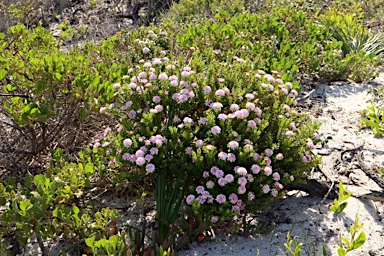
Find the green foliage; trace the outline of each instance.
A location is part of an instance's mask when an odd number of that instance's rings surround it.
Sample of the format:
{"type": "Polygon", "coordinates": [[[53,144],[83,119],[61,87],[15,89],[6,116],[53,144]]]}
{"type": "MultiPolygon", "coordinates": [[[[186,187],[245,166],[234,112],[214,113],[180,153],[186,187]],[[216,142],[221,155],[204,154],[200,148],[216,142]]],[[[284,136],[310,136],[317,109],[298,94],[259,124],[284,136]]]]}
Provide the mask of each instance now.
{"type": "Polygon", "coordinates": [[[330,208],[334,213],[339,214],[345,209],[347,205],[347,201],[346,200],[350,197],[352,193],[347,191],[348,187],[344,187],[342,183],[340,181],[339,186],[339,194],[338,199],[334,199],[334,204],[330,206],[330,208]]]}
{"type": "Polygon", "coordinates": [[[129,248],[129,247],[126,246],[125,241],[125,233],[124,230],[121,234],[117,235],[113,235],[108,238],[102,238],[98,240],[93,236],[86,239],[85,238],[85,243],[88,247],[90,252],[91,253],[95,255],[112,255],[131,256],[132,254],[129,248]]]}
{"type": "Polygon", "coordinates": [[[207,19],[214,17],[218,13],[225,11],[230,15],[235,15],[241,13],[245,11],[244,2],[243,0],[181,0],[177,3],[173,3],[171,7],[164,16],[163,18],[169,19],[173,22],[177,24],[182,25],[186,23],[195,22],[202,19],[207,19]]]}
{"type": "Polygon", "coordinates": [[[288,232],[287,235],[287,240],[285,244],[284,242],[284,245],[288,251],[293,255],[291,256],[300,256],[301,254],[301,249],[303,244],[302,244],[297,236],[296,236],[292,239],[290,235],[290,232],[288,232]]]}
{"type": "Polygon", "coordinates": [[[372,128],[375,136],[383,135],[384,133],[384,110],[383,105],[382,103],[384,94],[382,88],[378,88],[380,89],[373,90],[372,95],[373,93],[373,99],[372,104],[362,111],[363,118],[361,118],[363,128],[365,126],[372,128]]]}
{"type": "Polygon", "coordinates": [[[361,231],[358,235],[358,231],[362,229],[363,227],[363,223],[360,223],[357,213],[356,216],[354,224],[350,227],[350,231],[351,237],[349,240],[345,237],[341,238],[341,234],[340,237],[341,241],[340,242],[340,246],[337,251],[338,255],[340,256],[344,256],[349,252],[357,249],[362,246],[365,242],[366,240],[366,236],[364,231],[361,231]]]}
{"type": "MultiPolygon", "coordinates": [[[[90,182],[89,180],[94,171],[93,163],[80,163],[76,164],[72,163],[62,163],[60,168],[54,168],[47,170],[45,175],[40,174],[35,176],[27,175],[26,180],[24,185],[16,184],[14,179],[10,179],[8,182],[0,183],[0,204],[5,207],[0,216],[1,237],[13,237],[20,245],[25,246],[31,236],[35,235],[44,239],[55,238],[59,236],[74,240],[84,239],[90,237],[100,237],[107,234],[105,232],[108,228],[109,223],[118,218],[117,211],[104,208],[100,212],[88,207],[85,209],[81,209],[79,200],[89,186],[90,182]]],[[[57,158],[61,155],[58,151],[53,154],[57,158]]]]}

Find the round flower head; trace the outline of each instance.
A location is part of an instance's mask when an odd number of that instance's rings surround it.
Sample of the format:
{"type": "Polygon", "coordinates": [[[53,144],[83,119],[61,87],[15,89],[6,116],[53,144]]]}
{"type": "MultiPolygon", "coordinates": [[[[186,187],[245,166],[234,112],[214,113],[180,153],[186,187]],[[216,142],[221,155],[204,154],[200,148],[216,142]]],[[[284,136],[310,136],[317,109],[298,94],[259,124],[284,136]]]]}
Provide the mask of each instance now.
{"type": "Polygon", "coordinates": [[[228,147],[231,149],[234,149],[239,147],[239,143],[236,141],[231,141],[228,143],[228,147]]]}
{"type": "Polygon", "coordinates": [[[132,140],[130,139],[125,139],[123,142],[124,147],[128,147],[127,148],[131,146],[132,144],[132,140]]]}
{"type": "Polygon", "coordinates": [[[221,132],[221,128],[218,126],[213,126],[211,129],[212,134],[216,135],[214,134],[220,134],[221,132]]]}
{"type": "Polygon", "coordinates": [[[201,140],[197,140],[196,142],[196,146],[197,148],[201,148],[204,144],[205,143],[201,140]]]}
{"type": "Polygon", "coordinates": [[[217,92],[216,90],[215,95],[220,97],[225,95],[225,91],[221,89],[217,90],[217,92]]]}
{"type": "Polygon", "coordinates": [[[192,201],[195,200],[195,196],[193,195],[188,195],[186,199],[187,204],[191,205],[192,201]]]}
{"type": "Polygon", "coordinates": [[[207,86],[206,85],[203,89],[203,91],[207,94],[211,92],[212,91],[211,87],[207,86]]]}
{"type": "Polygon", "coordinates": [[[219,194],[217,195],[215,200],[220,204],[224,203],[225,201],[226,203],[226,199],[225,195],[221,194],[219,194]]]}
{"type": "Polygon", "coordinates": [[[239,167],[238,169],[237,167],[236,173],[242,176],[246,175],[247,174],[247,170],[243,167],[239,167]]]}
{"type": "Polygon", "coordinates": [[[230,162],[234,162],[236,160],[236,156],[232,153],[228,153],[227,156],[228,161],[230,162]]]}
{"type": "Polygon", "coordinates": [[[264,172],[266,176],[270,176],[272,173],[272,168],[268,167],[265,167],[264,172]]]}
{"type": "Polygon", "coordinates": [[[147,174],[148,173],[153,173],[155,169],[155,166],[152,164],[148,164],[146,167],[147,174]]]}

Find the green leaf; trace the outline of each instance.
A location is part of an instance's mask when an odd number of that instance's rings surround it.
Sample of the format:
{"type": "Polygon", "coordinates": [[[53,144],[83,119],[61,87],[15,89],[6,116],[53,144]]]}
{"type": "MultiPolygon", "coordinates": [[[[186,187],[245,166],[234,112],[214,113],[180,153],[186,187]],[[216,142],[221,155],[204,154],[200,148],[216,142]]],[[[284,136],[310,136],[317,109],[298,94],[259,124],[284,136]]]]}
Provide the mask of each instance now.
{"type": "Polygon", "coordinates": [[[29,200],[23,200],[25,201],[21,201],[20,204],[20,208],[22,211],[26,211],[28,205],[29,206],[31,204],[29,200]]]}
{"type": "Polygon", "coordinates": [[[114,235],[110,237],[109,240],[111,244],[113,247],[114,248],[118,247],[117,246],[118,240],[118,236],[116,235],[114,235]]]}
{"type": "Polygon", "coordinates": [[[56,80],[61,81],[62,79],[62,75],[59,73],[55,73],[54,76],[56,80]]]}
{"type": "Polygon", "coordinates": [[[56,159],[57,160],[61,159],[63,155],[63,150],[60,148],[56,149],[52,154],[52,158],[56,159]]]}
{"type": "Polygon", "coordinates": [[[357,239],[353,241],[351,245],[349,246],[348,250],[354,250],[360,247],[364,244],[366,240],[366,236],[364,231],[362,231],[359,235],[357,239]]]}
{"type": "Polygon", "coordinates": [[[345,249],[341,248],[338,248],[337,252],[339,256],[345,256],[346,254],[346,253],[345,249]]]}
{"type": "Polygon", "coordinates": [[[85,166],[85,173],[88,177],[88,175],[92,175],[94,172],[94,164],[92,163],[87,163],[85,166]]]}
{"type": "Polygon", "coordinates": [[[92,249],[94,248],[95,237],[93,236],[91,237],[90,237],[86,239],[85,240],[86,245],[92,249]]]}
{"type": "Polygon", "coordinates": [[[379,129],[382,128],[380,125],[372,121],[365,118],[361,118],[361,122],[362,121],[367,124],[367,125],[372,127],[375,128],[379,129]]]}
{"type": "Polygon", "coordinates": [[[6,70],[2,69],[0,69],[0,81],[5,78],[8,72],[6,70]]]}
{"type": "Polygon", "coordinates": [[[5,34],[4,33],[0,33],[0,40],[6,39],[5,38],[5,34]]]}
{"type": "Polygon", "coordinates": [[[95,77],[92,81],[90,85],[93,86],[100,84],[100,77],[95,77]]]}
{"type": "Polygon", "coordinates": [[[80,212],[78,207],[74,205],[72,207],[72,213],[73,211],[74,215],[78,215],[79,211],[80,212]]]}

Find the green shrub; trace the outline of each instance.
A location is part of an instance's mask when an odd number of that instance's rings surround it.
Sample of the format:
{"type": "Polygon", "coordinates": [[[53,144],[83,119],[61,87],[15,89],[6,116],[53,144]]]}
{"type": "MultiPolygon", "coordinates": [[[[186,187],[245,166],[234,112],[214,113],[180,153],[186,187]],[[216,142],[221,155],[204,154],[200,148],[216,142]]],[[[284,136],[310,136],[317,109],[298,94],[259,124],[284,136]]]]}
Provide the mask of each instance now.
{"type": "MultiPolygon", "coordinates": [[[[131,171],[139,176],[155,174],[158,221],[160,237],[165,238],[169,237],[170,225],[175,222],[182,201],[188,194],[187,203],[194,205],[197,212],[203,213],[206,220],[229,217],[251,207],[262,208],[266,202],[284,194],[284,186],[294,180],[299,181],[307,175],[310,168],[318,163],[318,158],[312,155],[311,150],[314,146],[311,140],[318,125],[309,121],[294,110],[297,94],[290,83],[284,83],[277,71],[272,75],[252,70],[253,65],[236,56],[229,56],[224,62],[218,52],[201,52],[197,48],[189,61],[182,58],[161,55],[156,58],[146,57],[128,71],[121,84],[115,84],[116,98],[113,107],[109,106],[110,112],[121,121],[117,129],[109,128],[94,145],[97,150],[106,152],[110,160],[110,166],[132,166],[131,171]],[[225,174],[228,180],[224,182],[225,174]]],[[[151,52],[151,48],[143,47],[142,52],[147,55],[151,52]]],[[[109,112],[107,106],[102,111],[109,112]]]]}

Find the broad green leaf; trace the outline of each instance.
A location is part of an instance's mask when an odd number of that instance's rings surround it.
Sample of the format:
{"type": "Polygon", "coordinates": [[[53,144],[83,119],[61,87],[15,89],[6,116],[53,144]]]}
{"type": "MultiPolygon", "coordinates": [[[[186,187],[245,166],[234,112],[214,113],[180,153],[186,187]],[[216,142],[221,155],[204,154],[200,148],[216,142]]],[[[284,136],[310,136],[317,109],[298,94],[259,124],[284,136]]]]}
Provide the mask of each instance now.
{"type": "Polygon", "coordinates": [[[19,205],[20,205],[20,209],[23,211],[26,211],[27,207],[31,204],[29,200],[23,200],[25,201],[21,201],[19,205]]]}
{"type": "Polygon", "coordinates": [[[54,76],[56,80],[61,81],[62,79],[62,75],[59,73],[55,73],[54,76]]]}
{"type": "Polygon", "coordinates": [[[380,129],[381,128],[382,128],[380,125],[372,121],[365,118],[361,118],[361,122],[362,121],[368,125],[374,128],[380,129]]]}
{"type": "Polygon", "coordinates": [[[339,256],[345,256],[346,254],[346,253],[345,249],[341,248],[338,248],[337,252],[339,256]]]}
{"type": "Polygon", "coordinates": [[[6,70],[2,69],[0,69],[0,81],[5,78],[8,72],[6,70]]]}
{"type": "Polygon", "coordinates": [[[80,212],[78,207],[75,205],[73,205],[72,208],[73,213],[76,215],[78,215],[79,211],[80,212]]]}
{"type": "Polygon", "coordinates": [[[93,236],[91,237],[90,237],[86,239],[85,240],[86,245],[92,249],[94,248],[95,237],[93,236]]]}
{"type": "Polygon", "coordinates": [[[85,174],[88,175],[92,175],[94,172],[94,164],[92,163],[87,163],[85,166],[85,174]]]}
{"type": "Polygon", "coordinates": [[[5,34],[4,33],[0,33],[0,40],[3,40],[5,38],[5,34]]]}
{"type": "Polygon", "coordinates": [[[109,240],[113,248],[116,248],[117,246],[118,240],[118,236],[116,235],[114,235],[110,237],[109,240]]]}
{"type": "Polygon", "coordinates": [[[95,77],[92,81],[90,85],[93,86],[100,84],[100,77],[95,77]]]}
{"type": "Polygon", "coordinates": [[[348,249],[350,250],[354,250],[360,247],[364,244],[366,240],[366,236],[364,231],[362,231],[359,235],[357,239],[353,241],[351,245],[350,245],[348,249]]]}

